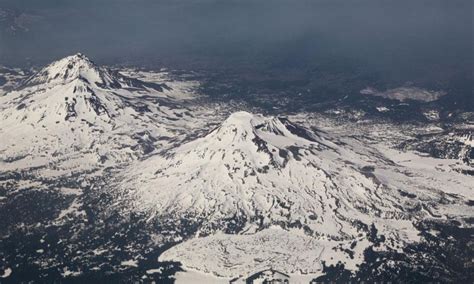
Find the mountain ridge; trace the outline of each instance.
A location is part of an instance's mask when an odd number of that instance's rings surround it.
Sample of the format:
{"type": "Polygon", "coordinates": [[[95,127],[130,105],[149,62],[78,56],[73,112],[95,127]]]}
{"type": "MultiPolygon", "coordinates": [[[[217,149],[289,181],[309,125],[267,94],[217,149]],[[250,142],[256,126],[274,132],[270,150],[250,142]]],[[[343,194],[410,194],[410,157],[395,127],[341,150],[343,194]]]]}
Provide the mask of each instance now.
{"type": "Polygon", "coordinates": [[[343,233],[339,229],[331,208],[341,208],[343,202],[345,210],[357,212],[363,208],[372,214],[380,214],[376,208],[381,206],[392,212],[387,215],[405,215],[393,206],[401,196],[391,194],[392,201],[383,202],[367,193],[383,190],[380,182],[370,174],[370,159],[362,159],[345,162],[344,156],[352,151],[343,148],[321,136],[311,135],[307,129],[297,126],[286,119],[278,118],[267,118],[245,112],[238,112],[231,115],[218,127],[205,136],[171,150],[163,157],[152,157],[140,167],[146,169],[138,174],[132,170],[126,176],[131,176],[134,195],[138,196],[137,207],[144,206],[150,210],[187,215],[206,216],[223,214],[213,221],[218,222],[228,217],[241,215],[243,219],[267,218],[267,224],[278,223],[282,220],[286,223],[298,222],[311,231],[332,235],[356,234],[355,231],[343,233]],[[322,230],[318,227],[331,219],[333,224],[322,230]],[[293,126],[292,130],[304,136],[296,135],[289,131],[286,125],[293,126]],[[338,174],[334,169],[345,170],[338,174]],[[332,191],[338,192],[338,196],[333,195],[332,191]],[[309,215],[317,216],[309,219],[309,215]]]}
{"type": "MultiPolygon", "coordinates": [[[[146,82],[97,65],[83,54],[76,54],[56,61],[38,71],[6,94],[0,97],[0,134],[4,136],[0,156],[3,161],[17,161],[13,163],[7,163],[7,167],[40,165],[51,163],[43,153],[53,153],[56,160],[66,163],[79,159],[87,159],[81,164],[91,167],[110,159],[108,163],[129,161],[145,153],[150,153],[159,145],[164,145],[164,138],[184,134],[183,127],[188,123],[192,126],[190,112],[178,101],[168,96],[170,88],[164,83],[146,82]],[[148,133],[148,139],[140,138],[142,133],[148,133]],[[77,151],[82,152],[84,157],[78,157],[77,151]],[[35,141],[32,147],[26,141],[35,141]]],[[[75,165],[78,169],[82,167],[80,163],[75,165]]]]}
{"type": "Polygon", "coordinates": [[[284,117],[270,117],[239,111],[228,116],[222,123],[203,136],[138,162],[125,169],[124,174],[111,184],[110,190],[123,200],[119,203],[125,214],[141,214],[151,224],[161,229],[165,238],[184,241],[163,254],[161,261],[180,260],[188,267],[230,277],[239,273],[248,273],[252,267],[271,267],[275,255],[282,270],[287,272],[304,271],[314,273],[323,268],[314,264],[324,262],[334,264],[339,260],[351,271],[364,261],[364,250],[383,239],[383,250],[396,251],[400,247],[421,240],[415,225],[426,218],[449,218],[460,215],[459,208],[468,208],[463,198],[468,191],[467,184],[449,181],[448,174],[408,165],[391,151],[383,152],[352,137],[343,137],[322,131],[310,130],[284,117]],[[306,259],[293,259],[290,252],[293,248],[298,251],[312,250],[318,253],[306,259]],[[283,256],[273,248],[282,248],[293,263],[285,267],[283,256]],[[450,195],[439,189],[440,184],[450,183],[454,191],[450,195]],[[197,260],[202,254],[211,255],[220,262],[197,260]],[[256,250],[262,258],[245,260],[245,254],[253,255],[256,250]],[[246,252],[234,258],[224,252],[246,252]],[[298,248],[289,246],[286,240],[293,240],[298,248]],[[457,208],[446,204],[456,204],[457,208]],[[352,255],[346,251],[355,251],[352,255]]]}

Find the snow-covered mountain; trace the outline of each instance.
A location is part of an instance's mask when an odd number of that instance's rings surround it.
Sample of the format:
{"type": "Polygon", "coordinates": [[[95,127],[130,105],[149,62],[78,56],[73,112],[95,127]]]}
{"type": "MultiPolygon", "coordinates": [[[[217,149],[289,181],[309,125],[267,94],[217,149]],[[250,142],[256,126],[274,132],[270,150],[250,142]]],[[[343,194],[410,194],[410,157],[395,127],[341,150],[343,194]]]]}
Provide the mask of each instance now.
{"type": "Polygon", "coordinates": [[[279,247],[291,250],[305,250],[304,244],[310,244],[319,254],[314,254],[312,259],[302,258],[281,269],[287,272],[304,271],[317,272],[322,261],[345,260],[347,266],[355,269],[355,265],[363,259],[362,252],[368,244],[365,235],[370,233],[371,224],[391,241],[391,247],[419,239],[411,221],[428,217],[461,216],[469,190],[467,177],[460,176],[458,181],[450,180],[447,174],[437,174],[417,167],[407,168],[396,163],[389,155],[351,138],[341,138],[322,131],[307,129],[284,118],[276,117],[269,118],[244,112],[235,112],[218,127],[205,136],[133,165],[114,188],[121,188],[127,197],[126,208],[147,214],[162,226],[185,222],[192,233],[203,238],[179,245],[164,254],[163,258],[183,261],[185,265],[205,271],[211,271],[219,275],[231,276],[249,272],[252,267],[266,268],[279,259],[271,247],[279,247]],[[271,251],[260,252],[265,258],[258,260],[230,256],[226,251],[237,249],[250,252],[263,244],[253,238],[263,238],[271,251]],[[360,244],[354,257],[346,254],[342,248],[355,242],[360,244]],[[216,255],[222,265],[203,262],[199,255],[216,255]],[[284,230],[282,239],[265,237],[269,230],[284,230]],[[439,202],[446,199],[457,206],[445,207],[439,202]],[[295,248],[282,243],[295,237],[295,248]],[[227,233],[225,244],[215,239],[224,238],[215,232],[227,233]],[[454,193],[448,196],[439,187],[444,184],[441,188],[450,188],[454,193]],[[216,242],[223,246],[216,249],[216,242]]]}
{"type": "MultiPolygon", "coordinates": [[[[432,275],[442,275],[441,280],[465,279],[465,265],[471,262],[470,250],[466,250],[472,230],[472,128],[463,127],[455,131],[441,125],[416,125],[344,118],[344,113],[338,110],[330,114],[300,112],[288,117],[258,115],[238,110],[251,108],[241,103],[217,103],[193,93],[199,81],[180,81],[180,72],[171,73],[122,68],[115,70],[99,66],[80,53],[52,63],[34,74],[8,71],[7,85],[0,96],[0,218],[0,260],[0,276],[15,282],[40,282],[73,278],[79,282],[110,280],[119,275],[138,281],[173,282],[181,270],[211,273],[210,281],[192,279],[194,283],[208,283],[214,280],[246,279],[258,272],[275,270],[290,275],[291,283],[304,283],[323,274],[331,281],[393,280],[434,279],[432,275]]],[[[348,112],[352,118],[363,118],[364,112],[348,112]]]]}
{"type": "Polygon", "coordinates": [[[282,118],[266,118],[245,112],[238,112],[233,114],[218,127],[206,136],[168,152],[164,158],[156,156],[146,162],[146,173],[140,173],[139,179],[131,172],[130,178],[134,188],[138,189],[139,203],[138,208],[150,208],[158,214],[174,214],[178,216],[190,215],[212,227],[227,219],[240,221],[243,227],[250,220],[261,226],[267,226],[272,223],[303,224],[308,230],[317,234],[340,237],[356,234],[356,231],[341,231],[335,212],[337,203],[341,203],[346,214],[356,214],[355,208],[368,208],[367,200],[377,201],[373,193],[380,186],[360,169],[371,164],[353,154],[351,163],[358,162],[354,166],[344,167],[345,172],[341,172],[341,167],[350,154],[345,149],[282,118]]]}
{"type": "Polygon", "coordinates": [[[87,169],[98,163],[119,163],[152,151],[163,141],[176,137],[183,132],[182,125],[190,125],[191,115],[186,108],[169,98],[165,93],[171,89],[165,84],[145,82],[96,65],[84,55],[76,54],[52,63],[25,80],[14,90],[0,97],[0,128],[1,142],[0,155],[3,167],[8,169],[49,166],[61,164],[61,168],[75,170],[87,169]]]}
{"type": "Polygon", "coordinates": [[[61,84],[66,84],[78,80],[91,85],[105,89],[136,88],[149,88],[161,91],[168,86],[155,83],[147,83],[133,78],[127,77],[117,72],[105,67],[98,66],[86,56],[80,53],[62,59],[52,63],[39,71],[36,74],[25,80],[24,85],[30,85],[47,84],[50,86],[61,84]]]}

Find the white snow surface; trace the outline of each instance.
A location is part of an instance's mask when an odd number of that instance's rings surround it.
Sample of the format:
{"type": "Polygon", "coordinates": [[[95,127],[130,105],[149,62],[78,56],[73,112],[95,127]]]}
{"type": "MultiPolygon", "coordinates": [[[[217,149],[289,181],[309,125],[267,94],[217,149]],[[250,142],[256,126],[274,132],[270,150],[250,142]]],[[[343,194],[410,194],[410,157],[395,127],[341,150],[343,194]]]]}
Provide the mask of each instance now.
{"type": "MultiPolygon", "coordinates": [[[[163,92],[169,87],[159,82],[149,83],[117,73],[96,65],[81,53],[60,60],[49,65],[28,79],[19,87],[0,98],[0,167],[4,170],[13,170],[32,168],[42,168],[43,176],[55,176],[95,169],[99,166],[116,166],[162,148],[185,136],[190,128],[194,127],[203,121],[190,114],[188,108],[179,103],[179,97],[175,100],[168,94],[163,92]]],[[[177,97],[180,90],[176,89],[174,93],[177,97]]]]}
{"type": "MultiPolygon", "coordinates": [[[[273,226],[262,231],[252,234],[233,235],[221,233],[202,238],[194,238],[170,249],[160,256],[160,261],[171,260],[180,260],[186,268],[195,269],[221,277],[233,277],[272,268],[295,274],[303,274],[322,272],[321,260],[332,263],[331,257],[337,259],[345,259],[344,252],[332,250],[339,242],[323,240],[306,235],[303,231],[295,230],[288,231],[278,227],[273,226]],[[206,256],[204,262],[202,255],[206,256]]],[[[359,253],[353,263],[361,263],[363,256],[359,253]]],[[[355,265],[345,262],[349,269],[355,269],[355,265]]]]}
{"type": "Polygon", "coordinates": [[[402,154],[387,147],[367,145],[351,137],[334,135],[324,131],[311,130],[279,117],[266,117],[245,112],[236,112],[228,117],[221,125],[202,137],[170,150],[164,155],[155,155],[132,166],[126,171],[125,178],[116,185],[125,193],[129,202],[125,208],[146,213],[157,220],[193,220],[200,225],[196,236],[172,248],[161,256],[165,259],[182,261],[186,267],[226,277],[249,273],[251,268],[272,266],[287,273],[303,272],[318,273],[321,261],[341,260],[348,269],[354,270],[363,259],[362,252],[369,244],[356,224],[375,225],[379,232],[396,243],[409,243],[419,241],[418,233],[411,222],[425,218],[457,218],[472,216],[474,212],[465,204],[472,190],[472,181],[469,177],[450,170],[449,161],[442,161],[408,153],[402,154]],[[347,247],[354,241],[358,243],[355,256],[352,260],[338,248],[347,247]],[[238,234],[224,234],[234,230],[236,226],[238,234]],[[408,192],[416,197],[407,197],[408,192]]]}
{"type": "Polygon", "coordinates": [[[54,62],[42,69],[32,77],[27,80],[27,84],[34,85],[47,83],[50,85],[62,84],[79,79],[86,81],[93,84],[110,84],[116,79],[104,69],[97,66],[88,58],[84,55],[80,53],[75,54],[54,62]]]}
{"type": "Polygon", "coordinates": [[[5,270],[4,268],[4,271],[2,275],[0,275],[1,278],[8,278],[11,274],[14,271],[10,268],[6,268],[5,270]]]}
{"type": "Polygon", "coordinates": [[[122,266],[133,267],[138,267],[138,261],[132,259],[130,260],[122,261],[121,264],[122,266]]]}

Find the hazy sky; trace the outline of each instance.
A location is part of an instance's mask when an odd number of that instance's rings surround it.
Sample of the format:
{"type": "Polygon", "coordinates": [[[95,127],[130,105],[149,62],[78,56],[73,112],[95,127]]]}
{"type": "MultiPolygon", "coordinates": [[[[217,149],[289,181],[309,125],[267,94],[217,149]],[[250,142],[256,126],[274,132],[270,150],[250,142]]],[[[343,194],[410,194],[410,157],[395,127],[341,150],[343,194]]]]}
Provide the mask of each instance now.
{"type": "Polygon", "coordinates": [[[163,56],[178,56],[182,54],[193,57],[254,55],[269,50],[311,53],[309,49],[364,57],[373,56],[403,56],[423,59],[430,56],[449,56],[454,54],[472,52],[472,2],[460,0],[390,1],[378,0],[310,1],[292,0],[285,1],[271,0],[234,1],[230,0],[173,0],[167,1],[153,0],[28,0],[0,0],[0,7],[12,9],[17,12],[38,16],[28,27],[31,31],[13,36],[2,30],[1,60],[20,62],[28,56],[34,60],[50,59],[80,50],[94,57],[105,58],[117,56],[138,57],[143,54],[150,55],[157,59],[163,56]]]}
{"type": "Polygon", "coordinates": [[[353,68],[375,72],[403,80],[426,76],[434,82],[441,80],[465,80],[472,77],[473,53],[472,0],[466,0],[302,0],[47,0],[0,0],[0,7],[10,15],[0,21],[0,63],[13,65],[42,64],[75,52],[83,52],[99,63],[143,64],[198,69],[247,69],[252,70],[304,68],[353,68]],[[15,32],[10,29],[13,24],[19,26],[15,32]]]}

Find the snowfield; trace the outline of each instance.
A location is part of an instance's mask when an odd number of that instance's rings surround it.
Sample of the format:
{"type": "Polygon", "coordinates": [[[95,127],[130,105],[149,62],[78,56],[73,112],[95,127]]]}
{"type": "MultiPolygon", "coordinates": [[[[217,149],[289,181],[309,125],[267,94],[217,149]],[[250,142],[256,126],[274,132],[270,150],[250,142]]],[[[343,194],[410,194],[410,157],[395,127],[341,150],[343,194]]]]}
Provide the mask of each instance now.
{"type": "MultiPolygon", "coordinates": [[[[232,278],[238,276],[243,276],[266,269],[272,268],[292,274],[315,274],[320,273],[322,268],[321,261],[326,261],[327,265],[338,262],[334,260],[346,259],[348,255],[342,250],[332,250],[341,243],[329,240],[320,240],[311,237],[299,229],[285,230],[280,227],[273,226],[253,234],[245,234],[231,235],[220,232],[208,237],[195,238],[174,247],[160,256],[160,261],[180,260],[186,268],[195,269],[221,277],[232,278]],[[202,260],[205,254],[205,261],[202,260]]],[[[358,251],[354,254],[354,259],[345,261],[348,268],[356,270],[356,265],[363,260],[362,250],[368,242],[361,237],[358,251]]],[[[351,243],[346,245],[349,247],[351,243]]]]}

